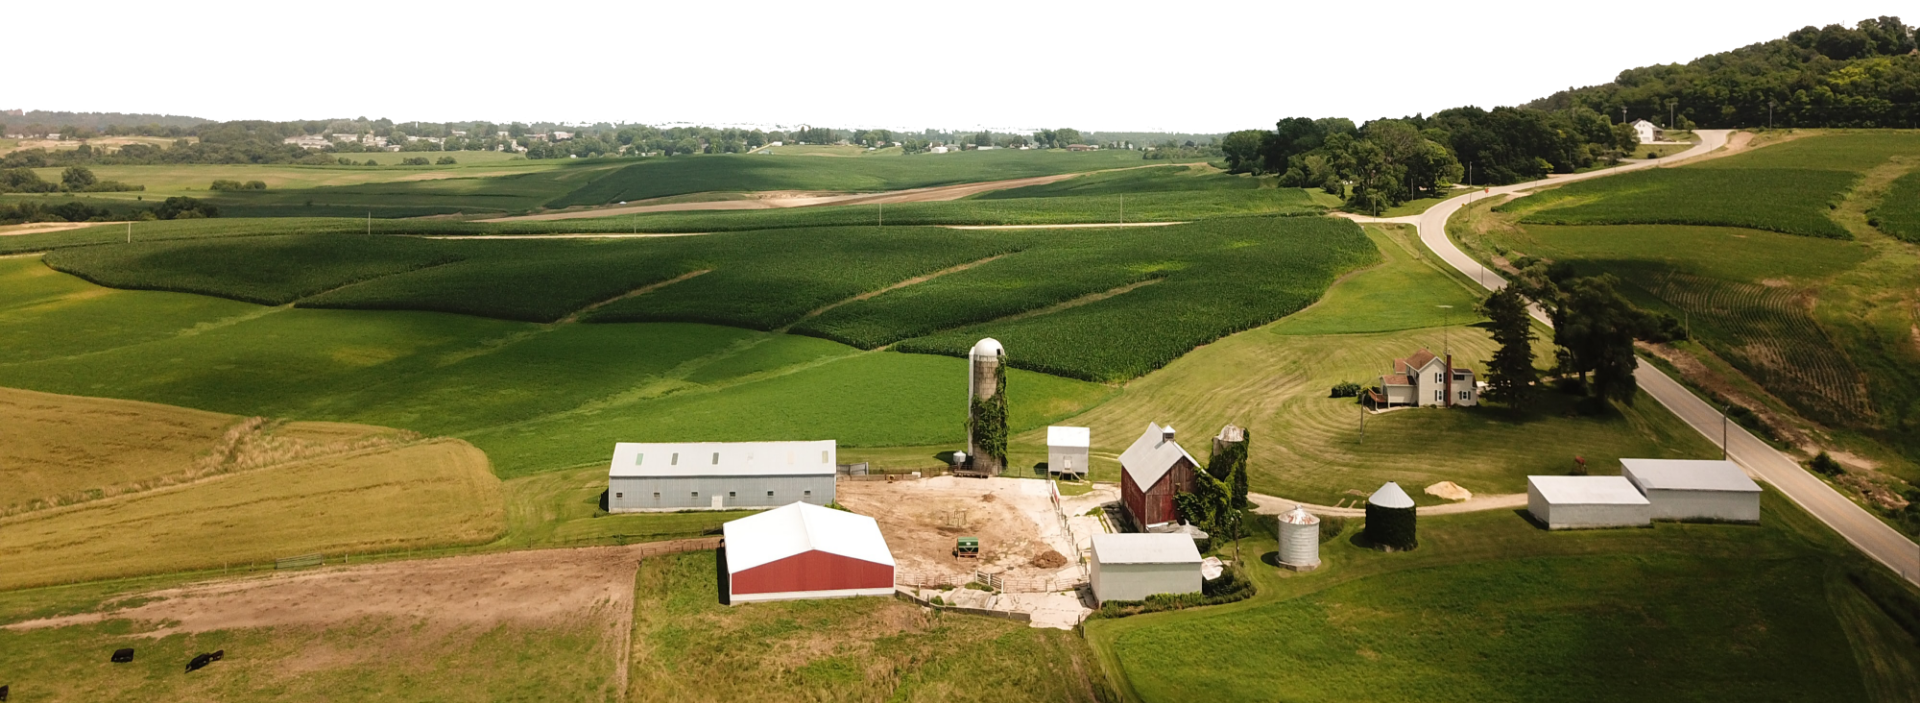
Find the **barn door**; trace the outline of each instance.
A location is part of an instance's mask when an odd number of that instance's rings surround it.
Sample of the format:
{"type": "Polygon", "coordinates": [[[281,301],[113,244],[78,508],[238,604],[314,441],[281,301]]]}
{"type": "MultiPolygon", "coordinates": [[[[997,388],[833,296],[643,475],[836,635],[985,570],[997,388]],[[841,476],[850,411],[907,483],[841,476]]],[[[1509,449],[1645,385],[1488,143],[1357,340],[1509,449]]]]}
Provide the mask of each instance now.
{"type": "Polygon", "coordinates": [[[716,509],[720,509],[724,507],[724,496],[716,493],[711,500],[711,508],[716,509]]]}

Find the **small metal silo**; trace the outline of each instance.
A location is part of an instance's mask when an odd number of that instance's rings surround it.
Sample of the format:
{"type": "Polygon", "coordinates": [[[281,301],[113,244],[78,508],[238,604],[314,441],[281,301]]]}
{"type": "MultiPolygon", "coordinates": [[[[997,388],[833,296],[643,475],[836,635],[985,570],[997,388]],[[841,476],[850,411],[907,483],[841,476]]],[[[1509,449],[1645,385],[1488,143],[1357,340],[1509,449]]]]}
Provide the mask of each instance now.
{"type": "Polygon", "coordinates": [[[1283,567],[1296,571],[1311,571],[1321,564],[1318,555],[1320,519],[1297,505],[1293,510],[1279,516],[1279,549],[1278,560],[1283,567]]]}

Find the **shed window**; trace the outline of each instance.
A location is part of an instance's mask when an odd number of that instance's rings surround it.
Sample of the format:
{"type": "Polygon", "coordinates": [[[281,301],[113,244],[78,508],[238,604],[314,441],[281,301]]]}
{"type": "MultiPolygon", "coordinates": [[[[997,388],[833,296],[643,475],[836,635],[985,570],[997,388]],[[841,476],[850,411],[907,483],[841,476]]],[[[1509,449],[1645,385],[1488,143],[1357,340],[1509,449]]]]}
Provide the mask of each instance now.
{"type": "Polygon", "coordinates": [[[767,497],[771,498],[772,497],[774,496],[774,491],[769,490],[768,492],[767,490],[767,497]]]}
{"type": "Polygon", "coordinates": [[[615,493],[615,498],[618,499],[623,498],[624,494],[622,493],[615,493]]]}
{"type": "Polygon", "coordinates": [[[733,491],[729,491],[728,496],[729,498],[733,498],[737,497],[737,493],[733,491]]]}
{"type": "Polygon", "coordinates": [[[659,492],[654,492],[653,497],[656,501],[660,499],[661,497],[661,493],[659,492]]]}
{"type": "Polygon", "coordinates": [[[644,453],[639,453],[635,455],[634,464],[636,466],[642,465],[644,457],[644,453]]]}
{"type": "Polygon", "coordinates": [[[810,497],[811,496],[811,492],[812,491],[808,490],[803,492],[803,495],[810,497]]]}
{"type": "Polygon", "coordinates": [[[720,455],[717,451],[712,454],[712,464],[717,465],[720,459],[720,455]]]}
{"type": "Polygon", "coordinates": [[[697,499],[699,496],[699,492],[695,491],[691,493],[692,497],[697,499]]]}

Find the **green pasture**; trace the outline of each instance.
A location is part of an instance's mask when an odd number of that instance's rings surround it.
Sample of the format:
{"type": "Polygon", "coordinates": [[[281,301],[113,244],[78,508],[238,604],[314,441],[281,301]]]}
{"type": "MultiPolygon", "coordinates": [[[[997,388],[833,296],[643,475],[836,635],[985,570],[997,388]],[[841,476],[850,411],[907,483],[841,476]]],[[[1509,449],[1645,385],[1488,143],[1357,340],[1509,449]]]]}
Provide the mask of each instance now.
{"type": "Polygon", "coordinates": [[[1744,152],[1687,165],[1689,170],[1806,169],[1863,172],[1880,165],[1891,157],[1920,155],[1920,130],[1802,130],[1804,137],[1790,132],[1784,141],[1775,141],[1744,152]]]}
{"type": "Polygon", "coordinates": [[[756,698],[779,700],[879,700],[912,702],[1041,700],[1068,702],[1108,700],[1088,643],[1073,633],[991,618],[936,612],[893,598],[860,598],[723,605],[717,602],[714,553],[699,552],[643,560],[637,580],[628,694],[631,700],[728,701],[756,698]]]}
{"type": "Polygon", "coordinates": [[[1380,264],[1347,275],[1316,303],[1287,317],[1273,327],[1276,332],[1289,335],[1347,334],[1396,331],[1476,322],[1482,319],[1476,310],[1481,299],[1473,291],[1458,284],[1447,264],[1432,257],[1409,225],[1366,225],[1363,229],[1384,258],[1380,264]]]}
{"type": "Polygon", "coordinates": [[[1865,562],[1847,544],[1771,491],[1764,497],[1762,526],[1659,523],[1652,528],[1548,533],[1510,510],[1421,518],[1419,549],[1390,554],[1354,546],[1358,520],[1321,545],[1322,569],[1305,574],[1272,567],[1273,542],[1265,538],[1246,541],[1259,594],[1249,600],[1223,606],[1089,622],[1087,636],[1129,698],[1145,701],[1187,701],[1197,689],[1221,701],[1516,700],[1897,700],[1912,683],[1912,638],[1846,581],[1844,574],[1865,562]],[[1894,697],[1869,697],[1868,690],[1897,692],[1894,697]],[[1862,666],[1875,658],[1897,666],[1862,666]]]}
{"type": "Polygon", "coordinates": [[[645,159],[598,178],[575,191],[546,203],[548,207],[593,206],[708,191],[753,191],[792,190],[860,192],[894,190],[961,183],[1012,179],[1140,165],[1139,153],[1127,151],[1074,152],[995,150],[940,154],[924,154],[894,158],[825,159],[792,157],[772,154],[703,155],[645,159]]]}

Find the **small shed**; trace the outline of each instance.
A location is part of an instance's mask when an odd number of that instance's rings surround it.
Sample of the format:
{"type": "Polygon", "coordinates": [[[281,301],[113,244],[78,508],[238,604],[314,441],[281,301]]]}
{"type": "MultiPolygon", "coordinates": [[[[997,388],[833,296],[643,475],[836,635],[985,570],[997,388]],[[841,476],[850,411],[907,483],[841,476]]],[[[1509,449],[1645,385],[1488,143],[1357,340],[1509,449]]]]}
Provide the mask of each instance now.
{"type": "Polygon", "coordinates": [[[1047,433],[1048,455],[1048,472],[1054,476],[1084,478],[1088,472],[1090,445],[1090,427],[1049,426],[1047,433]]]}
{"type": "Polygon", "coordinates": [[[1650,524],[1652,509],[1648,500],[1625,476],[1529,476],[1528,481],[1528,511],[1537,520],[1551,529],[1571,529],[1646,526],[1650,524]]]}
{"type": "Polygon", "coordinates": [[[817,441],[709,443],[616,443],[609,471],[607,501],[609,513],[713,509],[770,508],[798,501],[822,505],[835,500],[837,447],[834,440],[817,441]]]}
{"type": "Polygon", "coordinates": [[[806,503],[794,503],[723,524],[723,554],[729,603],[864,596],[885,596],[893,594],[895,562],[874,518],[806,503]]]}
{"type": "Polygon", "coordinates": [[[1727,460],[1675,460],[1622,458],[1623,474],[1650,503],[1652,520],[1702,520],[1756,523],[1760,520],[1760,497],[1763,490],[1737,465],[1727,460]]]}
{"type": "Polygon", "coordinates": [[[1193,491],[1195,472],[1199,465],[1175,440],[1175,428],[1150,422],[1146,430],[1120,457],[1122,472],[1122,503],[1132,521],[1143,530],[1155,525],[1178,521],[1174,498],[1176,494],[1193,491]]]}
{"type": "Polygon", "coordinates": [[[1150,595],[1196,593],[1202,590],[1201,557],[1193,539],[1184,534],[1150,534],[1146,533],[1108,534],[1092,535],[1091,585],[1096,602],[1145,600],[1150,595]]]}

